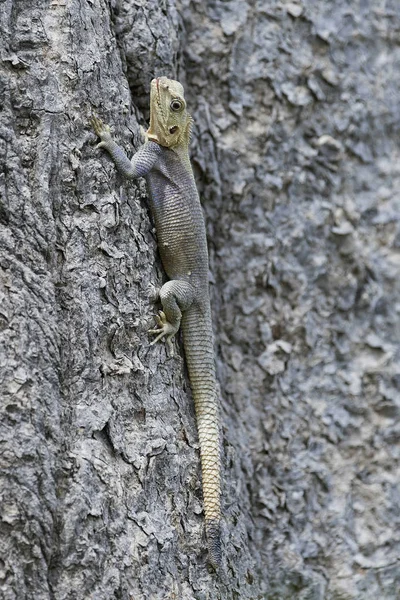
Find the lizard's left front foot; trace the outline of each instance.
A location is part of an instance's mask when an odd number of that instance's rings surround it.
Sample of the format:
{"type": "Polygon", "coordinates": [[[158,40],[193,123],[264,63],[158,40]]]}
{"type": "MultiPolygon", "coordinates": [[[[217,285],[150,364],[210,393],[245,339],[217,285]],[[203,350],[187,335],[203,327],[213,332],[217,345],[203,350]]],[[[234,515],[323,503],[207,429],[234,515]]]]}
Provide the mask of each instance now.
{"type": "Polygon", "coordinates": [[[102,120],[96,116],[92,116],[90,122],[94,131],[98,137],[100,137],[102,141],[97,144],[96,148],[107,148],[107,144],[112,140],[110,128],[108,125],[104,124],[102,120]]]}
{"type": "Polygon", "coordinates": [[[173,337],[178,330],[180,325],[175,326],[168,322],[167,318],[164,312],[160,310],[159,317],[157,314],[155,317],[157,321],[158,328],[149,330],[149,333],[153,334],[157,334],[157,336],[150,345],[154,345],[156,342],[165,337],[168,350],[170,356],[174,355],[172,340],[173,337]]]}

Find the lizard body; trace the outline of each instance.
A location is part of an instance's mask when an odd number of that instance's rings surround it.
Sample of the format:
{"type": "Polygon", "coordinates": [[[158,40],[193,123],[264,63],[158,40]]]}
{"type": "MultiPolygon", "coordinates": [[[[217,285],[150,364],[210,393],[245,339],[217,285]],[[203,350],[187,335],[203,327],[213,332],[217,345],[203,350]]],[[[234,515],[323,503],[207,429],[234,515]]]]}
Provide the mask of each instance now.
{"type": "Polygon", "coordinates": [[[107,150],[120,172],[127,178],[145,177],[149,192],[151,209],[155,221],[160,255],[166,272],[170,280],[161,287],[160,294],[163,309],[157,317],[158,328],[150,331],[158,335],[152,344],[164,337],[172,353],[171,339],[181,326],[188,370],[195,406],[201,458],[206,531],[210,561],[216,568],[221,562],[220,521],[221,517],[220,500],[220,451],[218,398],[216,384],[213,341],[208,279],[208,255],[204,219],[189,157],[188,147],[192,120],[186,109],[183,88],[179,82],[162,77],[151,81],[150,106],[150,123],[144,146],[129,160],[122,149],[112,140],[109,127],[96,118],[91,119],[96,134],[103,140],[97,146],[107,150]]]}

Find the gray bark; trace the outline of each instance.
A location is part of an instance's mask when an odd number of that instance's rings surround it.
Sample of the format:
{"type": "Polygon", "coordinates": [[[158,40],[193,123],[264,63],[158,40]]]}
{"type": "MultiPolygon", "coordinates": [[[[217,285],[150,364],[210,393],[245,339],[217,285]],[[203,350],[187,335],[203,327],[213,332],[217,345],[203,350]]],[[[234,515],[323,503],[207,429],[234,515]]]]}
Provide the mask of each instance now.
{"type": "Polygon", "coordinates": [[[399,551],[400,333],[400,164],[399,133],[400,4],[393,1],[304,0],[300,2],[235,0],[146,2],[92,0],[4,0],[0,5],[1,38],[0,103],[0,376],[2,416],[0,426],[0,596],[6,600],[143,599],[396,600],[400,587],[399,551]],[[146,125],[150,79],[161,74],[181,80],[196,124],[191,150],[208,226],[218,376],[221,388],[223,433],[224,572],[217,576],[207,569],[197,433],[182,351],[169,360],[162,344],[150,348],[147,333],[156,311],[155,294],[164,279],[142,181],[128,184],[120,179],[108,158],[95,149],[88,119],[93,112],[113,126],[115,137],[129,153],[140,145],[139,124],[146,125]]]}

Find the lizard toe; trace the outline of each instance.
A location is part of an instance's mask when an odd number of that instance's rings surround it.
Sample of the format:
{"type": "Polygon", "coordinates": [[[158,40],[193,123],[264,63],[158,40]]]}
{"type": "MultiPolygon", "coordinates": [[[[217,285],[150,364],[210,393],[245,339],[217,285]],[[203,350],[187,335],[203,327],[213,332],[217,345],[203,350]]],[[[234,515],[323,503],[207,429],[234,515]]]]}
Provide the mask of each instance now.
{"type": "Polygon", "coordinates": [[[177,328],[168,321],[166,316],[164,312],[160,311],[159,315],[155,316],[157,322],[158,328],[150,329],[148,333],[157,335],[157,337],[152,341],[150,345],[154,345],[158,341],[165,337],[166,337],[166,342],[170,351],[172,348],[172,339],[177,330],[177,328]]]}

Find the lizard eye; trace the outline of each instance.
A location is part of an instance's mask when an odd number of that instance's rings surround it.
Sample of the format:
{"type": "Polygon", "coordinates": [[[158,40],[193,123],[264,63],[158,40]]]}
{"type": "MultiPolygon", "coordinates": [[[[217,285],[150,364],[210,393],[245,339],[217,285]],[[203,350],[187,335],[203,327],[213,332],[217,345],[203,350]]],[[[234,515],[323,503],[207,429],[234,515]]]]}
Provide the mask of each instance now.
{"type": "Polygon", "coordinates": [[[178,126],[174,126],[170,128],[169,131],[170,134],[174,134],[178,129],[178,126]]]}
{"type": "Polygon", "coordinates": [[[171,101],[170,106],[171,109],[176,112],[180,110],[183,106],[183,104],[180,100],[176,99],[175,99],[171,101]]]}

